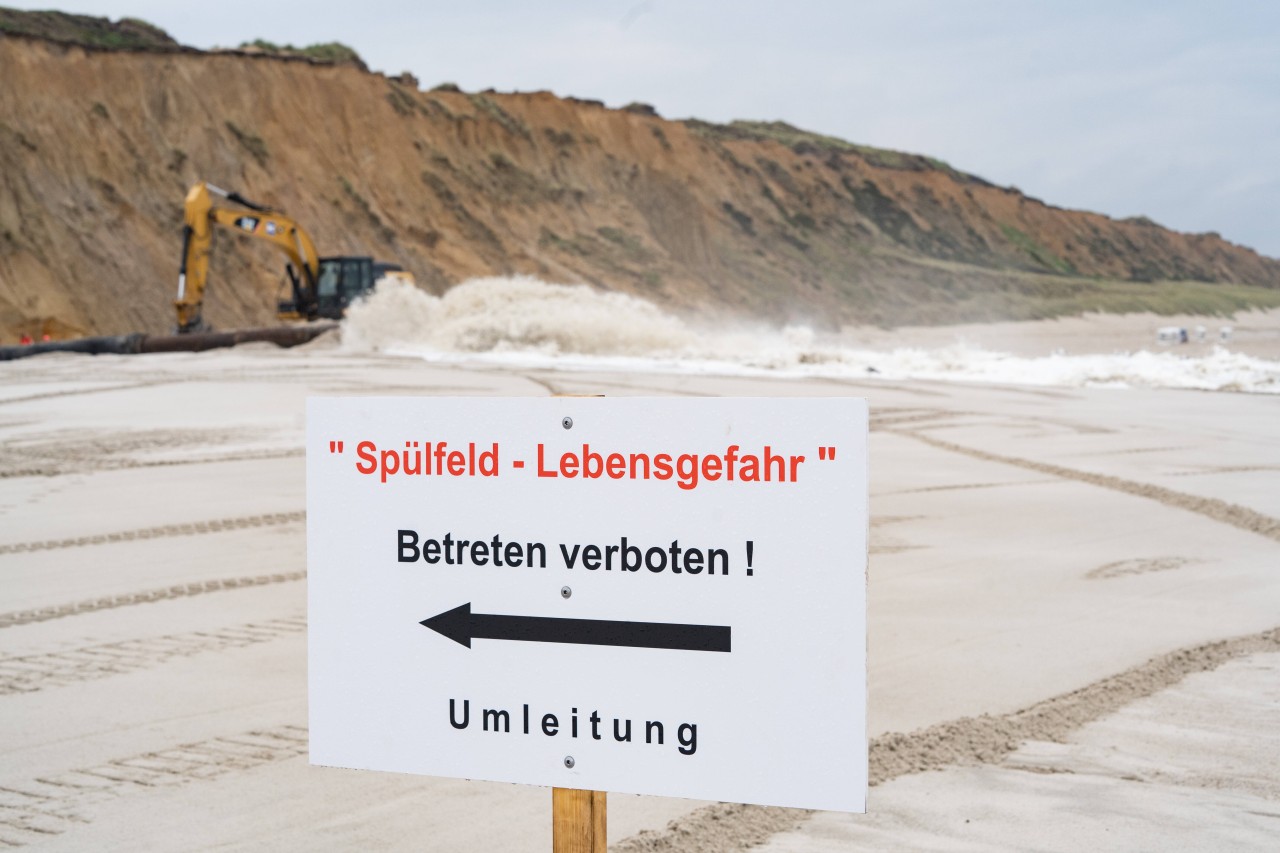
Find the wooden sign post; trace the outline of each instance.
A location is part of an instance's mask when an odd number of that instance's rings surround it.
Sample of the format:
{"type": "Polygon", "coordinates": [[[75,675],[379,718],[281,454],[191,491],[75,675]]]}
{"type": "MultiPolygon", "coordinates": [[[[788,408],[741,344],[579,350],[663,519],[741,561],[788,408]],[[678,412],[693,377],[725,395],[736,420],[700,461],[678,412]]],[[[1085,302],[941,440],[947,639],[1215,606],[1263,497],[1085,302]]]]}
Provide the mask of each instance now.
{"type": "Polygon", "coordinates": [[[606,792],[555,787],[553,791],[552,807],[553,811],[553,853],[606,853],[607,847],[606,792]]]}

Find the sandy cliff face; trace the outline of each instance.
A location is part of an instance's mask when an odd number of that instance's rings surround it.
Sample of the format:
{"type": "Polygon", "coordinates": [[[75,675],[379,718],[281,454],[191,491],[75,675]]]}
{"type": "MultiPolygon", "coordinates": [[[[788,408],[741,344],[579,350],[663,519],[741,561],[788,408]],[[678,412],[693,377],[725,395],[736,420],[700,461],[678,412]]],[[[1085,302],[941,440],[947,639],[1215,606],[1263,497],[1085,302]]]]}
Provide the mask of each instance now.
{"type": "MultiPolygon", "coordinates": [[[[1148,223],[1058,209],[919,157],[865,150],[777,126],[712,127],[543,94],[428,92],[352,67],[235,53],[100,51],[9,35],[0,39],[0,285],[0,340],[20,329],[48,328],[56,334],[168,330],[179,259],[182,198],[188,185],[201,178],[287,211],[309,229],[323,254],[362,253],[401,263],[434,293],[479,274],[526,273],[641,295],[670,307],[835,322],[931,322],[1026,315],[1027,298],[1073,292],[1098,277],[1143,281],[1183,279],[1280,287],[1280,263],[1211,235],[1184,235],[1148,223]]],[[[270,323],[283,263],[268,247],[223,233],[217,243],[206,315],[221,327],[270,323]]]]}

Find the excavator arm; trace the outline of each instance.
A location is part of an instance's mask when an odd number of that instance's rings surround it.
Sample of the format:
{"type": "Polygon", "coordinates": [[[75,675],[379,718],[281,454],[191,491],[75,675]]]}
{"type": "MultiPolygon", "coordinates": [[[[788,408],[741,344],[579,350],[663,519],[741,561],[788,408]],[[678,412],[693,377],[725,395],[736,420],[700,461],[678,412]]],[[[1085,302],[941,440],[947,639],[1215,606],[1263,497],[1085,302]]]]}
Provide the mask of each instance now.
{"type": "Polygon", "coordinates": [[[185,199],[183,250],[176,303],[178,334],[208,329],[202,318],[203,297],[207,283],[214,228],[220,226],[266,241],[283,252],[289,260],[289,272],[293,287],[293,303],[303,317],[314,313],[319,260],[314,244],[307,232],[289,217],[210,184],[200,182],[191,187],[185,199]],[[215,194],[237,207],[215,206],[213,199],[215,194]]]}

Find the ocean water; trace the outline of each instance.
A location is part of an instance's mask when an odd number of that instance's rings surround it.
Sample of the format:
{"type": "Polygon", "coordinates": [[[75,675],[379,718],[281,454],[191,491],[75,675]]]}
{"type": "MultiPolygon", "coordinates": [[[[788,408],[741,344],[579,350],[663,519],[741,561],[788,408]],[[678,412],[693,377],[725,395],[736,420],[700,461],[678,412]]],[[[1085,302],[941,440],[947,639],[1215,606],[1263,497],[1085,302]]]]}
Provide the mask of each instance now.
{"type": "Polygon", "coordinates": [[[669,314],[650,302],[624,294],[599,292],[586,286],[550,284],[530,277],[497,277],[465,281],[439,298],[399,282],[384,282],[370,297],[352,306],[343,324],[343,347],[353,352],[382,352],[440,362],[483,362],[515,366],[647,372],[936,380],[1069,387],[1156,387],[1280,394],[1280,362],[1251,357],[1216,346],[1209,355],[1193,357],[1166,351],[1138,351],[1100,355],[1017,356],[959,343],[935,349],[862,347],[847,335],[821,335],[804,326],[704,328],[669,314]]]}

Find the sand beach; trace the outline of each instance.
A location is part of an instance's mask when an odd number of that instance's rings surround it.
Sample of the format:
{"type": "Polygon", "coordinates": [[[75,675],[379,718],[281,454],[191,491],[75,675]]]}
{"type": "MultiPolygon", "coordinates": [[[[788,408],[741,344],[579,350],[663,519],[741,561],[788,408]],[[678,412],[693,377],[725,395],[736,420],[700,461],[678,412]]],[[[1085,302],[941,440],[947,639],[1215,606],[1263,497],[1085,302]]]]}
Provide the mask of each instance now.
{"type": "Polygon", "coordinates": [[[1273,394],[1149,387],[1074,387],[857,375],[805,376],[625,368],[579,361],[571,365],[356,351],[324,340],[289,351],[259,343],[217,352],[129,357],[52,354],[3,365],[0,384],[0,845],[52,850],[219,849],[548,850],[549,789],[310,767],[307,762],[304,402],[309,395],[541,396],[554,394],[866,397],[871,409],[871,534],[869,584],[870,801],[866,817],[619,795],[608,802],[611,850],[828,850],[859,849],[1269,849],[1280,824],[1280,487],[1280,402],[1273,394]]]}

